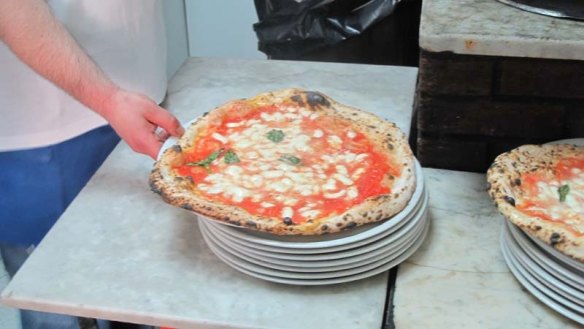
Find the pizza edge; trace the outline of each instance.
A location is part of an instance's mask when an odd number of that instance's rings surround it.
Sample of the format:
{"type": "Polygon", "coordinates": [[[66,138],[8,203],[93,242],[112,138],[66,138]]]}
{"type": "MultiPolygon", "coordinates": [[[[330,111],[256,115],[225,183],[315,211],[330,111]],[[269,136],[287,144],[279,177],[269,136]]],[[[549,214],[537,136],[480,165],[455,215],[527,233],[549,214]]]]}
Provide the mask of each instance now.
{"type": "Polygon", "coordinates": [[[185,141],[192,139],[213,120],[222,116],[222,112],[237,100],[226,103],[194,121],[186,130],[185,134],[175,146],[166,150],[160,160],[156,162],[149,179],[152,190],[160,195],[168,203],[225,223],[280,235],[317,235],[337,232],[365,224],[379,221],[392,217],[405,208],[415,189],[416,181],[413,155],[404,133],[394,124],[367,112],[343,105],[320,93],[310,92],[299,89],[286,89],[286,90],[264,93],[250,99],[250,101],[263,102],[279,101],[299,96],[310,105],[307,97],[315,98],[317,102],[310,106],[319,111],[324,111],[326,115],[337,115],[350,121],[364,133],[377,145],[394,157],[402,160],[402,175],[394,180],[391,194],[370,198],[339,215],[317,221],[288,225],[283,222],[252,214],[236,206],[221,204],[189,192],[192,187],[187,178],[175,176],[170,169],[173,163],[181,162],[182,151],[193,147],[185,141]]]}
{"type": "Polygon", "coordinates": [[[544,145],[524,145],[498,156],[487,171],[488,193],[503,216],[528,233],[561,252],[579,261],[584,262],[584,239],[578,237],[569,230],[560,225],[555,225],[549,221],[541,220],[537,217],[528,216],[515,208],[515,202],[523,197],[517,181],[522,173],[534,170],[538,170],[551,164],[555,164],[554,159],[559,156],[567,156],[579,154],[584,148],[569,144],[546,144],[544,145]]]}

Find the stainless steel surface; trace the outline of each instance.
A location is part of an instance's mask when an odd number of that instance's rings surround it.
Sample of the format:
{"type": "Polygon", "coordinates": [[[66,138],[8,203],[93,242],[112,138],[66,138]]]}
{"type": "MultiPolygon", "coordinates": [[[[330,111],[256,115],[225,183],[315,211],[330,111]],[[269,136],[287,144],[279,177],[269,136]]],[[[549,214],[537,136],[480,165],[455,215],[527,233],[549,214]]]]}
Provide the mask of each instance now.
{"type": "Polygon", "coordinates": [[[498,0],[499,2],[527,11],[547,16],[578,20],[584,20],[584,0],[498,0]]]}

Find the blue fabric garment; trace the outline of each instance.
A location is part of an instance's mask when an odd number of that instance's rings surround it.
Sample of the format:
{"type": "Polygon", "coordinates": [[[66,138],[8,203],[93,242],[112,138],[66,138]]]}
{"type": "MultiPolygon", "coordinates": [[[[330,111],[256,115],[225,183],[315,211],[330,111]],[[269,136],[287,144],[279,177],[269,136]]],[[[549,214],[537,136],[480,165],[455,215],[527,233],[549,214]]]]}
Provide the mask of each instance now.
{"type": "MultiPolygon", "coordinates": [[[[0,152],[0,256],[11,278],[28,258],[29,245],[37,245],[107,157],[120,140],[111,127],[105,126],[93,130],[70,140],[52,146],[20,151],[0,152]]],[[[79,329],[79,319],[73,316],[26,310],[21,310],[21,320],[23,329],[79,329]]],[[[97,320],[99,329],[129,328],[150,329],[154,327],[97,320]]]]}
{"type": "Polygon", "coordinates": [[[120,139],[110,126],[105,126],[90,131],[84,134],[64,142],[46,147],[18,151],[0,152],[0,242],[24,246],[37,245],[113,149],[120,139]]]}

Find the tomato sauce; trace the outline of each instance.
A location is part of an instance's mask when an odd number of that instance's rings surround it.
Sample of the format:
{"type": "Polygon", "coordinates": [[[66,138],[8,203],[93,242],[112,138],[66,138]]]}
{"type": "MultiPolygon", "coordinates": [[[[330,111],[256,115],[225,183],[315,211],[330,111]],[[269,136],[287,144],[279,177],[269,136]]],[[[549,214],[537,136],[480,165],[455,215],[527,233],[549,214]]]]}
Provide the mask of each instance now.
{"type": "MultiPolygon", "coordinates": [[[[537,184],[541,182],[549,186],[553,180],[557,184],[564,185],[568,184],[571,188],[575,188],[575,185],[570,183],[578,174],[572,170],[576,168],[584,172],[584,157],[575,157],[571,158],[561,159],[556,165],[552,172],[547,173],[547,175],[540,172],[529,172],[522,175],[521,180],[521,188],[525,194],[522,202],[516,205],[516,208],[522,212],[532,217],[537,217],[543,220],[565,224],[566,228],[578,236],[584,236],[584,234],[565,222],[569,220],[583,221],[583,214],[577,211],[565,212],[570,215],[563,214],[562,218],[558,219],[553,219],[549,211],[552,207],[563,206],[565,210],[570,207],[560,201],[559,193],[553,198],[541,198],[542,192],[537,184]]],[[[579,203],[584,203],[584,200],[579,200],[579,203]]]]}
{"type": "MultiPolygon", "coordinates": [[[[358,154],[368,154],[361,161],[343,162],[349,174],[359,170],[365,172],[353,180],[352,186],[357,187],[358,195],[353,198],[326,198],[322,189],[317,194],[304,195],[293,190],[282,193],[265,193],[265,186],[256,192],[263,194],[261,200],[254,202],[250,196],[237,203],[224,194],[209,194],[200,190],[196,190],[208,198],[226,204],[235,205],[255,215],[271,217],[281,220],[284,207],[290,207],[293,211],[292,221],[298,223],[309,220],[301,215],[303,208],[310,207],[319,211],[318,218],[341,214],[351,207],[369,198],[390,193],[391,189],[388,185],[388,176],[399,177],[401,167],[390,160],[387,155],[379,152],[373,144],[363,133],[352,130],[350,122],[337,118],[320,116],[312,119],[304,117],[300,125],[303,133],[312,137],[315,131],[320,130],[325,134],[338,136],[343,141],[339,143],[329,143],[326,138],[311,138],[308,144],[314,152],[305,152],[297,151],[294,155],[301,159],[301,166],[309,167],[322,162],[321,155],[344,154],[349,151],[358,154]],[[292,205],[281,202],[283,194],[287,198],[297,201],[292,205]],[[271,207],[262,207],[261,203],[270,203],[271,207]],[[346,136],[348,131],[352,132],[351,137],[346,136]]],[[[222,143],[213,138],[213,132],[225,136],[241,132],[249,127],[237,123],[252,120],[261,120],[262,113],[273,115],[278,112],[285,114],[278,106],[273,105],[260,107],[256,110],[250,111],[245,104],[239,104],[228,112],[221,124],[211,127],[196,138],[194,153],[186,155],[185,164],[175,168],[180,176],[190,176],[196,184],[203,182],[208,175],[224,170],[226,166],[221,159],[211,162],[209,167],[186,165],[187,162],[202,161],[218,150],[226,151],[234,148],[233,142],[222,143]]],[[[263,160],[241,158],[237,165],[245,169],[249,166],[258,165],[254,162],[263,160]]],[[[333,165],[324,172],[327,178],[336,172],[333,165]]],[[[270,129],[277,128],[281,122],[261,122],[270,126],[270,129]]],[[[243,154],[249,150],[234,149],[235,153],[243,154]]],[[[255,173],[244,171],[243,174],[251,175],[255,173]]],[[[337,182],[341,189],[348,188],[337,182]]],[[[296,106],[293,102],[285,107],[296,106]]]]}

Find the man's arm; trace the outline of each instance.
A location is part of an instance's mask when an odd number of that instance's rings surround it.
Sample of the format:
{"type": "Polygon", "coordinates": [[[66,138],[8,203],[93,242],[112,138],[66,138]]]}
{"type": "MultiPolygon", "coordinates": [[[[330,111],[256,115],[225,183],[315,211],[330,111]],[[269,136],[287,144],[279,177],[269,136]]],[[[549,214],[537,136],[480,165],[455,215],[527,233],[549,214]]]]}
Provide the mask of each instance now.
{"type": "Polygon", "coordinates": [[[130,146],[136,152],[143,153],[155,158],[161,146],[161,141],[155,133],[156,128],[160,127],[170,134],[177,136],[183,132],[179,122],[173,115],[161,108],[146,96],[129,92],[120,88],[111,81],[81,48],[66,29],[52,14],[49,7],[44,0],[0,0],[0,37],[20,59],[38,73],[55,84],[76,99],[106,119],[116,131],[130,146]]]}

